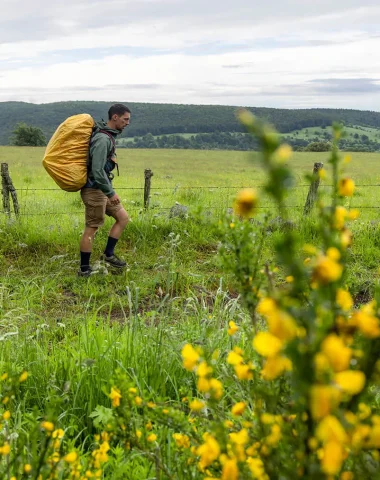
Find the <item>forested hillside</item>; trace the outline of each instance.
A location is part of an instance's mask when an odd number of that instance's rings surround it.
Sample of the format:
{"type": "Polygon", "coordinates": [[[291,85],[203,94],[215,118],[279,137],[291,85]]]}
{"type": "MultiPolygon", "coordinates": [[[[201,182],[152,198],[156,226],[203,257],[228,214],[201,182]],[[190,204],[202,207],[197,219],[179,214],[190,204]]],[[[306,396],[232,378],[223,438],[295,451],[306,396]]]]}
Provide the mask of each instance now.
{"type": "MultiPolygon", "coordinates": [[[[130,127],[122,134],[129,137],[142,136],[148,133],[155,135],[164,135],[178,133],[190,133],[239,132],[243,130],[235,118],[236,107],[226,106],[162,104],[133,103],[126,101],[132,112],[132,121],[130,127]]],[[[112,102],[99,102],[77,101],[75,102],[63,102],[47,104],[35,104],[20,102],[0,102],[0,144],[5,145],[9,144],[13,129],[18,122],[24,122],[42,129],[48,140],[58,125],[68,116],[80,113],[88,113],[97,119],[106,118],[108,108],[112,102]]],[[[340,121],[349,124],[376,127],[380,128],[380,113],[367,111],[331,109],[304,109],[294,110],[267,108],[248,108],[255,114],[273,124],[280,132],[285,133],[309,127],[324,127],[330,125],[334,121],[340,121]]]]}

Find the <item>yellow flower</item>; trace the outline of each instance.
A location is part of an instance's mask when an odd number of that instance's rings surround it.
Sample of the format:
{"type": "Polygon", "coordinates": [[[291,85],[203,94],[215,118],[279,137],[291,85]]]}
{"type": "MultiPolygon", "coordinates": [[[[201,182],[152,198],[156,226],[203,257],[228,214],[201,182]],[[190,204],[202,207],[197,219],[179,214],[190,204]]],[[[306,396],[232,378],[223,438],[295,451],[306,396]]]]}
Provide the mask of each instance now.
{"type": "Polygon", "coordinates": [[[137,439],[140,439],[142,435],[142,432],[140,430],[136,430],[136,433],[135,431],[137,439]]]}
{"type": "Polygon", "coordinates": [[[134,400],[136,405],[139,406],[141,406],[143,402],[142,398],[138,396],[136,396],[134,400]]]}
{"type": "Polygon", "coordinates": [[[5,420],[9,420],[11,416],[11,414],[9,410],[8,410],[4,412],[2,416],[3,419],[5,420]]]}
{"type": "Polygon", "coordinates": [[[351,220],[356,220],[360,215],[360,213],[358,209],[353,209],[351,210],[350,210],[348,214],[348,218],[351,220]]]}
{"type": "Polygon", "coordinates": [[[339,478],[339,480],[354,480],[354,477],[353,472],[349,471],[344,471],[346,472],[342,472],[339,478]]]}
{"type": "Polygon", "coordinates": [[[239,328],[234,321],[230,321],[229,324],[228,335],[232,336],[233,335],[239,330],[239,328]]]}
{"type": "Polygon", "coordinates": [[[343,444],[347,442],[348,438],[344,428],[339,421],[335,416],[330,415],[321,420],[316,430],[316,436],[321,442],[326,443],[333,441],[343,444]]]}
{"type": "Polygon", "coordinates": [[[278,307],[275,301],[271,298],[266,297],[262,299],[261,299],[258,305],[257,310],[258,313],[266,317],[274,313],[278,310],[278,307]]]}
{"type": "Polygon", "coordinates": [[[202,471],[209,466],[219,457],[220,453],[220,447],[218,443],[214,437],[206,432],[203,437],[205,442],[197,448],[196,452],[197,456],[201,456],[200,457],[199,465],[202,471]]]}
{"type": "Polygon", "coordinates": [[[3,373],[1,376],[1,380],[4,381],[7,379],[8,379],[8,373],[3,373]]]}
{"type": "Polygon", "coordinates": [[[257,206],[257,200],[258,200],[256,191],[249,188],[247,188],[240,191],[237,196],[234,206],[234,210],[236,214],[243,217],[247,217],[253,214],[257,206]]]}
{"type": "Polygon", "coordinates": [[[198,353],[190,344],[186,344],[183,348],[181,353],[182,355],[184,368],[188,370],[189,371],[193,371],[200,357],[198,353]]]}
{"type": "Polygon", "coordinates": [[[370,338],[375,338],[380,337],[380,327],[378,319],[363,308],[359,311],[354,313],[352,317],[358,328],[362,332],[365,337],[370,338]]]}
{"type": "Polygon", "coordinates": [[[273,335],[269,332],[260,332],[253,338],[253,346],[257,352],[261,355],[265,357],[273,357],[277,355],[282,348],[282,344],[281,340],[273,335]]]}
{"type": "Polygon", "coordinates": [[[236,459],[227,459],[223,466],[221,480],[238,480],[239,474],[239,472],[236,459]]]}
{"type": "Polygon", "coordinates": [[[152,442],[156,441],[157,437],[158,436],[153,433],[149,434],[147,437],[147,441],[152,443],[152,442]]]}
{"type": "Polygon", "coordinates": [[[246,408],[246,403],[244,402],[239,402],[232,406],[231,413],[236,416],[239,416],[243,414],[246,408]]]}
{"type": "Polygon", "coordinates": [[[22,372],[22,373],[19,378],[19,382],[21,383],[27,380],[28,376],[29,375],[27,371],[26,371],[22,372]]]}
{"type": "Polygon", "coordinates": [[[210,381],[210,385],[212,392],[213,397],[218,400],[222,397],[223,393],[223,386],[222,382],[217,379],[213,378],[211,378],[210,381]]]}
{"type": "Polygon", "coordinates": [[[120,400],[122,397],[120,393],[120,390],[115,387],[112,387],[109,396],[112,402],[112,406],[115,407],[119,407],[120,405],[120,400]]]}
{"type": "Polygon", "coordinates": [[[334,441],[330,441],[324,446],[323,451],[323,456],[321,464],[323,472],[328,475],[334,476],[340,471],[344,458],[344,454],[342,445],[334,441]]]}
{"type": "Polygon", "coordinates": [[[345,220],[348,214],[347,210],[343,207],[341,206],[337,206],[334,213],[334,227],[338,230],[342,230],[344,227],[345,220]]]}
{"type": "Polygon", "coordinates": [[[287,144],[282,144],[276,151],[275,153],[276,157],[280,162],[284,162],[288,160],[291,156],[293,151],[291,146],[287,144]]]}
{"type": "Polygon", "coordinates": [[[190,440],[188,436],[184,434],[180,433],[175,433],[174,432],[173,437],[176,443],[177,447],[182,448],[190,448],[190,440]]]}
{"type": "Polygon", "coordinates": [[[56,430],[52,433],[52,437],[55,438],[62,439],[64,435],[64,431],[62,429],[58,429],[56,430]]]}
{"type": "Polygon", "coordinates": [[[265,380],[269,381],[273,380],[284,373],[285,371],[289,371],[292,369],[292,365],[291,360],[283,356],[278,355],[273,357],[267,358],[264,367],[261,372],[262,378],[265,380]]]}
{"type": "Polygon", "coordinates": [[[54,429],[54,424],[52,422],[48,421],[45,421],[41,423],[41,427],[45,430],[49,432],[52,432],[54,429]]]}
{"type": "Polygon", "coordinates": [[[210,389],[211,388],[210,381],[204,377],[200,377],[198,380],[197,384],[197,388],[199,392],[208,392],[210,389]]]}
{"type": "Polygon", "coordinates": [[[248,431],[244,428],[238,432],[234,432],[229,434],[229,437],[232,442],[237,445],[241,445],[243,446],[247,444],[249,440],[249,438],[248,431]]]}
{"type": "Polygon", "coordinates": [[[74,451],[73,451],[69,453],[64,457],[64,460],[68,463],[73,463],[77,460],[78,456],[78,454],[74,451]]]}
{"type": "Polygon", "coordinates": [[[285,279],[286,282],[289,283],[293,283],[294,281],[294,277],[290,275],[291,276],[287,276],[285,279]]]}
{"type": "Polygon", "coordinates": [[[324,340],[321,345],[321,350],[323,354],[327,357],[334,371],[338,372],[346,370],[349,366],[352,354],[351,349],[345,346],[342,339],[335,334],[329,334],[324,340]]]}
{"type": "Polygon", "coordinates": [[[338,186],[338,191],[340,196],[350,197],[353,195],[355,188],[355,184],[353,180],[349,178],[344,178],[339,181],[338,186]]]}
{"type": "Polygon", "coordinates": [[[288,341],[296,337],[297,333],[297,325],[293,318],[285,312],[279,310],[267,316],[267,320],[270,333],[276,337],[283,341],[288,341]]]}
{"type": "Polygon", "coordinates": [[[318,175],[321,180],[325,179],[327,174],[326,175],[326,170],[323,168],[318,171],[318,175]]]}
{"type": "Polygon", "coordinates": [[[238,365],[242,363],[243,363],[243,357],[239,354],[234,351],[230,351],[227,357],[227,362],[231,365],[238,365]]]}
{"type": "Polygon", "coordinates": [[[329,385],[313,385],[310,390],[310,409],[313,419],[319,420],[325,417],[330,414],[333,409],[339,404],[340,398],[340,392],[335,388],[329,385]]]}
{"type": "Polygon", "coordinates": [[[338,386],[346,393],[351,395],[355,395],[359,393],[363,390],[365,383],[366,379],[364,373],[360,371],[349,370],[343,371],[335,375],[334,379],[338,386]]]}
{"type": "Polygon", "coordinates": [[[339,288],[337,291],[336,302],[341,309],[345,311],[350,311],[353,306],[353,300],[349,292],[343,289],[339,288]]]}
{"type": "Polygon", "coordinates": [[[202,410],[205,406],[205,404],[204,402],[199,400],[200,399],[194,399],[191,403],[190,401],[189,408],[193,411],[198,411],[202,410]]]}
{"type": "Polygon", "coordinates": [[[339,280],[341,278],[343,271],[343,266],[330,257],[321,255],[318,259],[313,273],[313,280],[319,282],[317,283],[326,284],[339,280]]]}
{"type": "Polygon", "coordinates": [[[11,451],[10,446],[8,443],[6,443],[1,447],[0,448],[0,454],[5,456],[8,455],[9,455],[10,451],[11,451]]]}
{"type": "Polygon", "coordinates": [[[30,473],[32,469],[32,466],[29,464],[25,464],[23,469],[25,473],[30,473]]]}
{"type": "Polygon", "coordinates": [[[237,376],[240,380],[249,380],[253,379],[253,375],[252,368],[250,365],[238,364],[239,365],[235,365],[234,369],[237,376]]]}
{"type": "Polygon", "coordinates": [[[129,393],[133,395],[136,395],[137,393],[137,389],[133,387],[130,387],[128,390],[129,393]]]}
{"type": "Polygon", "coordinates": [[[197,376],[201,377],[205,377],[211,373],[212,373],[212,368],[208,366],[208,364],[204,361],[201,363],[200,363],[198,367],[196,372],[197,376]]]}

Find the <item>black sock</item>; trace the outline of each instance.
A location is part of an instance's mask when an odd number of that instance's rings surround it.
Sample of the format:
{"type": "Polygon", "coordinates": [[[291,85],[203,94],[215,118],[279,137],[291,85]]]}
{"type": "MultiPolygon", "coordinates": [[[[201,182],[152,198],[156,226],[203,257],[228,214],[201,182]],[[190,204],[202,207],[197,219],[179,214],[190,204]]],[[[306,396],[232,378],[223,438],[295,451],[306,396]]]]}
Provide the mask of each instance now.
{"type": "Polygon", "coordinates": [[[91,252],[82,252],[82,251],[80,252],[81,264],[80,268],[82,272],[87,271],[90,269],[90,260],[91,252]]]}
{"type": "Polygon", "coordinates": [[[116,245],[118,241],[118,239],[109,236],[108,240],[104,253],[108,258],[114,254],[114,250],[116,245]]]}

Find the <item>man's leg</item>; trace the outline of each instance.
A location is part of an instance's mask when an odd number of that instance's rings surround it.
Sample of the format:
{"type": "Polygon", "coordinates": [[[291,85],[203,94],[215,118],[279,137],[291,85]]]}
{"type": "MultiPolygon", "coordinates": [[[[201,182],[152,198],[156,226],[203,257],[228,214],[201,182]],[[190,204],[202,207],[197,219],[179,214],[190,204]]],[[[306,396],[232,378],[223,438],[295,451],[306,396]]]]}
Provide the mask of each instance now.
{"type": "Polygon", "coordinates": [[[98,228],[96,227],[90,227],[86,226],[80,241],[80,249],[81,263],[80,268],[82,272],[90,270],[90,260],[95,234],[98,228]]]}
{"type": "Polygon", "coordinates": [[[127,264],[122,260],[118,259],[114,254],[114,250],[117,243],[125,228],[129,221],[129,218],[127,213],[123,207],[116,209],[108,209],[107,205],[107,213],[115,218],[115,222],[110,231],[106,247],[104,253],[104,260],[116,267],[123,267],[127,264]]]}

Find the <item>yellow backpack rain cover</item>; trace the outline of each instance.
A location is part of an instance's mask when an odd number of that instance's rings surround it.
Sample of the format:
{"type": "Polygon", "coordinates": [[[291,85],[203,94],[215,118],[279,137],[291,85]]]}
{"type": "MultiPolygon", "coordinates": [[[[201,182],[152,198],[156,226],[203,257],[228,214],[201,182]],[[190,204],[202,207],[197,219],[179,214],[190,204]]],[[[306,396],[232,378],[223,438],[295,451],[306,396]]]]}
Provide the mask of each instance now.
{"type": "Polygon", "coordinates": [[[48,143],[43,160],[43,166],[59,187],[66,191],[73,192],[80,190],[85,184],[87,180],[87,164],[90,140],[95,123],[92,117],[88,114],[79,114],[67,118],[57,129],[48,143]]]}

